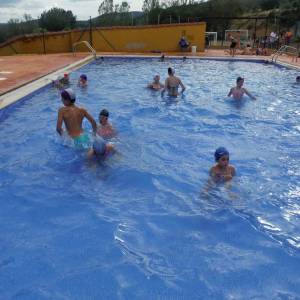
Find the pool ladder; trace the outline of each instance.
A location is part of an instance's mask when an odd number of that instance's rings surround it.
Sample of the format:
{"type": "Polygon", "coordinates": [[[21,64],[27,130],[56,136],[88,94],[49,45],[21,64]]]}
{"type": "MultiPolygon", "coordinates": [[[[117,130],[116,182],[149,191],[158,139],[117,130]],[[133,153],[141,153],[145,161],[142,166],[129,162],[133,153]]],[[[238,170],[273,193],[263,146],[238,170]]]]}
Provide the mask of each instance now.
{"type": "Polygon", "coordinates": [[[271,61],[276,63],[277,60],[280,55],[284,53],[296,55],[298,55],[298,49],[294,47],[286,45],[282,46],[281,46],[279,50],[278,50],[272,55],[272,59],[271,61]]]}
{"type": "Polygon", "coordinates": [[[73,53],[75,56],[76,48],[77,46],[81,44],[84,44],[90,51],[94,57],[95,60],[97,58],[97,54],[95,49],[91,46],[89,42],[85,41],[79,41],[81,42],[77,42],[73,44],[73,53]]]}

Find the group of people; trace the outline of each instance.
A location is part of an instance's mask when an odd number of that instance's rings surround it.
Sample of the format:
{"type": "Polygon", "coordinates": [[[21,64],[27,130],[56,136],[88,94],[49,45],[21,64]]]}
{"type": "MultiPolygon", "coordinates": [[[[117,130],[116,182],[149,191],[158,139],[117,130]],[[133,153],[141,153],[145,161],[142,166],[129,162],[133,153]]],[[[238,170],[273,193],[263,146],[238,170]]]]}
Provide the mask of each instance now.
{"type": "MultiPolygon", "coordinates": [[[[88,158],[94,158],[102,160],[106,158],[115,151],[114,145],[109,140],[117,135],[116,131],[109,121],[109,114],[108,110],[104,109],[99,113],[99,123],[97,124],[93,117],[89,113],[86,109],[75,106],[76,98],[75,94],[71,88],[61,89],[61,99],[64,106],[59,109],[56,129],[60,136],[64,135],[63,123],[64,123],[68,136],[73,140],[75,148],[85,150],[88,158]],[[92,127],[93,131],[93,135],[92,139],[84,131],[82,125],[84,117],[88,120],[92,127]]],[[[229,164],[229,151],[223,147],[219,147],[215,152],[215,159],[216,163],[210,170],[210,174],[215,181],[227,181],[233,178],[235,174],[235,168],[229,164]]],[[[154,81],[147,86],[156,91],[161,91],[162,96],[167,91],[169,96],[176,97],[185,91],[185,87],[179,77],[175,76],[175,71],[170,66],[168,69],[168,77],[165,81],[165,84],[160,83],[160,75],[154,75],[154,81]],[[179,94],[179,87],[182,88],[179,94]]],[[[230,89],[228,96],[238,100],[242,98],[244,94],[248,95],[251,99],[257,99],[243,87],[244,81],[243,77],[237,77],[236,86],[230,89]]],[[[83,73],[77,82],[80,87],[87,87],[87,76],[83,73]]],[[[68,76],[64,76],[58,87],[69,84],[68,76]]]]}
{"type": "MultiPolygon", "coordinates": [[[[109,114],[108,110],[104,109],[99,113],[99,125],[96,122],[86,109],[76,106],[76,96],[73,90],[69,87],[70,83],[69,74],[65,73],[64,76],[60,76],[55,80],[52,81],[53,86],[60,90],[61,99],[64,106],[59,109],[56,130],[62,136],[65,134],[62,126],[64,124],[68,135],[73,141],[75,148],[87,151],[87,157],[90,158],[96,157],[100,159],[104,159],[109,155],[115,151],[113,144],[108,141],[112,137],[116,136],[116,132],[112,125],[108,120],[109,114]],[[85,117],[90,123],[93,129],[93,139],[90,138],[88,134],[84,133],[82,126],[82,122],[85,117]]],[[[78,86],[85,89],[88,85],[87,76],[86,74],[81,74],[78,80],[78,86]]]]}

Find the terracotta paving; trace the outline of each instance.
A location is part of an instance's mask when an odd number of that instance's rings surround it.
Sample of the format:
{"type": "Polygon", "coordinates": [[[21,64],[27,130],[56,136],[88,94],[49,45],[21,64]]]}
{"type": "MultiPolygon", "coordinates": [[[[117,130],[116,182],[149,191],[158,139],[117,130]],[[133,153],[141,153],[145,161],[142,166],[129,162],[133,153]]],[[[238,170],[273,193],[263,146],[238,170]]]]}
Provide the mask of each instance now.
{"type": "MultiPolygon", "coordinates": [[[[25,84],[66,66],[83,58],[89,55],[89,53],[77,53],[75,57],[70,53],[63,53],[62,54],[32,55],[4,56],[0,57],[0,95],[25,84]]],[[[194,54],[190,52],[165,53],[165,56],[172,55],[210,57],[231,57],[223,50],[210,49],[203,52],[198,52],[194,54]]],[[[298,62],[292,62],[291,57],[285,56],[280,56],[278,60],[286,63],[293,64],[300,67],[300,58],[298,58],[298,62]]],[[[236,58],[242,58],[263,59],[270,60],[271,56],[240,55],[239,55],[237,55],[236,58]]],[[[117,52],[111,53],[98,53],[98,55],[135,55],[140,54],[145,55],[145,53],[131,53],[117,52]]],[[[150,55],[154,55],[161,56],[161,54],[147,53],[150,55]]]]}
{"type": "Polygon", "coordinates": [[[77,53],[75,57],[70,53],[65,54],[34,55],[3,56],[0,57],[0,95],[8,91],[25,84],[33,80],[41,77],[55,71],[81,59],[89,55],[88,53],[77,53]]]}

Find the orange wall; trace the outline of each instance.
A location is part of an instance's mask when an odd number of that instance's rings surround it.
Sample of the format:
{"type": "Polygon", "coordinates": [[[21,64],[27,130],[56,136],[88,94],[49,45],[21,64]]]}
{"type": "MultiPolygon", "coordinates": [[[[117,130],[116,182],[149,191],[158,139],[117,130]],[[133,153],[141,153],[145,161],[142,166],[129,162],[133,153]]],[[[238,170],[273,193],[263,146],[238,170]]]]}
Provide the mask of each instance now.
{"type": "MultiPolygon", "coordinates": [[[[191,45],[197,46],[197,51],[204,51],[206,23],[202,22],[199,23],[175,24],[127,27],[94,28],[92,32],[92,38],[93,46],[96,51],[107,52],[141,52],[160,51],[175,52],[180,50],[178,44],[180,37],[185,36],[191,45]]],[[[90,42],[90,34],[89,30],[81,31],[75,30],[73,31],[55,33],[51,33],[22,37],[7,43],[0,45],[0,55],[29,54],[38,53],[36,54],[51,53],[71,52],[73,43],[85,40],[90,42]]],[[[78,51],[88,51],[82,45],[78,45],[78,51]]]]}

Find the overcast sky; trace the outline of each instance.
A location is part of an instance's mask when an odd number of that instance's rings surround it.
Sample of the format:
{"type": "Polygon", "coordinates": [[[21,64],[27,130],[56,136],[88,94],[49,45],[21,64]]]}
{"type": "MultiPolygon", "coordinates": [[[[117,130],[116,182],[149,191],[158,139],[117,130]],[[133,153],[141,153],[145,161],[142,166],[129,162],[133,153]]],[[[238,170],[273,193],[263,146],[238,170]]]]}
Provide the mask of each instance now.
{"type": "MultiPolygon", "coordinates": [[[[84,20],[89,18],[89,16],[96,17],[98,14],[98,8],[102,0],[36,0],[0,0],[0,23],[4,23],[13,18],[21,18],[25,13],[30,14],[33,18],[37,18],[44,10],[47,10],[53,7],[58,7],[62,8],[66,10],[70,10],[76,15],[78,20],[84,20]]],[[[130,6],[130,10],[141,10],[142,6],[143,0],[127,0],[130,6]]],[[[121,3],[123,0],[114,0],[114,4],[121,3]]]]}

